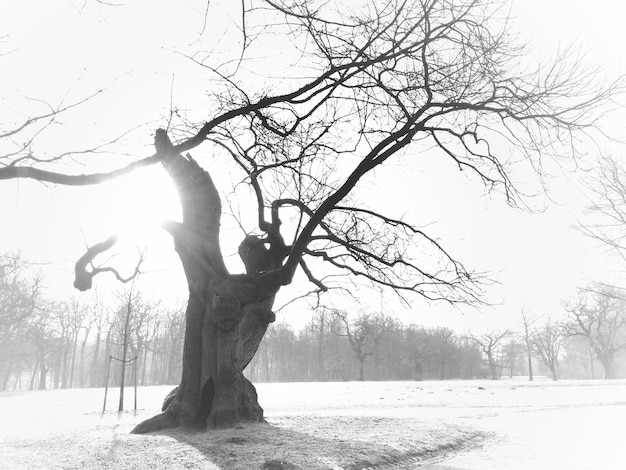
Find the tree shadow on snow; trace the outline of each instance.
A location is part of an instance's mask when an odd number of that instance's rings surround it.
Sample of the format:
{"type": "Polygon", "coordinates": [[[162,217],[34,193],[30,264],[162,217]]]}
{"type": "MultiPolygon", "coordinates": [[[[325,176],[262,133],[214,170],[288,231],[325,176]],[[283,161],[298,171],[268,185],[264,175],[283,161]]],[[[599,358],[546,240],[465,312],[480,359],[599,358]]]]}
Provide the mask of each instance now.
{"type": "Polygon", "coordinates": [[[225,430],[216,430],[200,433],[184,433],[178,430],[170,430],[163,433],[183,443],[193,446],[221,468],[238,469],[290,470],[295,469],[321,469],[404,468],[408,465],[437,460],[449,454],[480,445],[486,439],[485,435],[471,428],[439,422],[423,422],[413,419],[378,418],[374,417],[337,417],[288,416],[284,417],[268,418],[269,424],[252,424],[225,430]]]}

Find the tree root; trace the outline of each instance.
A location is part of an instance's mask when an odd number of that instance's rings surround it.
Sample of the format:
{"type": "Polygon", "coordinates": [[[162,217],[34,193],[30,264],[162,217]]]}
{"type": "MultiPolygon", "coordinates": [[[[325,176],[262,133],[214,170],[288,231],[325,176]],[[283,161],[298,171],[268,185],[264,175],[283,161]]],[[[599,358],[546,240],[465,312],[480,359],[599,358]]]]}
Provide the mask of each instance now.
{"type": "Polygon", "coordinates": [[[143,434],[169,428],[175,428],[179,426],[179,421],[176,415],[170,411],[166,411],[142,422],[131,431],[131,434],[143,434]]]}

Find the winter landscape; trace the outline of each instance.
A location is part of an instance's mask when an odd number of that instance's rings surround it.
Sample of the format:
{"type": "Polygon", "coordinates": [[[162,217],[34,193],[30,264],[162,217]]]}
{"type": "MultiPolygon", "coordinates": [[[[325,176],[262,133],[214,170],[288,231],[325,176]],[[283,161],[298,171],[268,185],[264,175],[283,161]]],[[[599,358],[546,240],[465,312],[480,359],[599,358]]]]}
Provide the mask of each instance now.
{"type": "Polygon", "coordinates": [[[168,387],[140,387],[138,412],[101,411],[103,389],[51,390],[0,395],[0,412],[3,418],[0,437],[0,467],[9,469],[219,469],[283,468],[288,469],[377,469],[421,468],[435,470],[490,469],[622,469],[626,458],[622,424],[626,418],[626,381],[553,381],[541,378],[532,383],[521,377],[496,381],[296,383],[259,384],[257,388],[265,408],[268,425],[256,424],[228,430],[190,434],[172,431],[154,435],[131,435],[130,430],[139,422],[157,411],[162,397],[169,391],[168,387]]]}
{"type": "Polygon", "coordinates": [[[623,35],[624,6],[609,0],[433,0],[36,0],[1,4],[0,19],[0,469],[441,469],[626,469],[626,203],[626,52],[623,35]]]}

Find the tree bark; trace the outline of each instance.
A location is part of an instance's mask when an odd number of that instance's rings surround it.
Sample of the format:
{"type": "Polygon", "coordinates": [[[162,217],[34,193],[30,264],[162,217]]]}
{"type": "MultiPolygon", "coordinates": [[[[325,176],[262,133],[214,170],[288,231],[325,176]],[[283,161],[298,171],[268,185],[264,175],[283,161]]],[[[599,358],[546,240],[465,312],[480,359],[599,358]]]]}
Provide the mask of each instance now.
{"type": "Polygon", "coordinates": [[[177,187],[182,207],[183,223],[170,222],[166,227],[172,236],[188,282],[189,294],[186,316],[182,379],[179,386],[165,400],[162,413],[138,425],[132,433],[144,433],[170,427],[193,429],[215,428],[232,426],[240,422],[264,422],[263,411],[258,403],[255,387],[243,376],[243,371],[255,354],[270,322],[276,318],[271,310],[275,292],[258,282],[259,273],[280,266],[284,257],[284,250],[275,252],[257,237],[247,236],[238,250],[246,268],[246,275],[230,275],[225,267],[219,244],[219,229],[221,210],[219,195],[209,174],[190,157],[177,154],[164,131],[158,130],[155,140],[158,152],[169,153],[162,164],[177,187]]]}

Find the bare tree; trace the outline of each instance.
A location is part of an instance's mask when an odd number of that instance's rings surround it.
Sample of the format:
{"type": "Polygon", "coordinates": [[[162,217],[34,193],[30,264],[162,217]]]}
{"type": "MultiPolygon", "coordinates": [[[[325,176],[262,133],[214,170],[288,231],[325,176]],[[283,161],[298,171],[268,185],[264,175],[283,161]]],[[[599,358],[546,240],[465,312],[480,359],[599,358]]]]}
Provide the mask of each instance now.
{"type": "MultiPolygon", "coordinates": [[[[285,44],[293,44],[301,60],[288,81],[278,80],[260,89],[238,77],[241,67],[218,66],[193,58],[215,77],[212,109],[205,109],[205,123],[179,121],[155,133],[155,154],[107,172],[71,175],[54,170],[61,160],[99,151],[95,148],[56,155],[37,155],[25,134],[70,108],[61,106],[0,132],[0,141],[13,143],[12,149],[0,153],[0,179],[27,178],[58,184],[80,186],[100,183],[158,162],[176,185],[182,206],[182,222],[167,223],[189,285],[182,379],[162,413],[136,427],[135,433],[169,427],[206,428],[264,419],[254,388],[242,373],[256,352],[268,325],[276,319],[271,309],[278,290],[292,282],[298,269],[308,278],[315,292],[331,289],[338,273],[349,274],[398,292],[453,302],[479,302],[481,277],[467,269],[439,241],[415,225],[357,202],[355,188],[377,168],[411,148],[415,154],[431,153],[452,160],[456,166],[484,183],[489,190],[500,190],[513,206],[520,199],[509,173],[515,160],[541,170],[544,156],[575,155],[578,138],[593,127],[601,109],[622,86],[621,81],[606,87],[597,86],[593,73],[564,53],[555,62],[527,73],[519,69],[516,59],[523,50],[511,39],[501,2],[490,0],[420,0],[372,2],[355,13],[344,14],[344,6],[331,2],[253,0],[244,6],[245,38],[237,64],[246,63],[266,35],[286,38],[285,44]],[[226,174],[211,175],[195,159],[204,154],[212,155],[204,167],[214,169],[214,160],[231,162],[231,172],[239,171],[249,190],[237,193],[238,198],[256,204],[255,219],[241,224],[250,227],[238,249],[246,273],[233,273],[227,268],[220,245],[221,197],[217,186],[229,187],[226,174]],[[319,277],[321,263],[335,269],[332,275],[319,277]]],[[[123,282],[133,278],[109,266],[94,266],[93,260],[116,243],[113,237],[88,249],[75,265],[75,286],[82,291],[92,287],[95,275],[109,272],[123,282]]]]}
{"type": "Polygon", "coordinates": [[[316,343],[317,373],[317,380],[322,381],[326,380],[326,371],[324,357],[325,336],[330,332],[328,316],[329,312],[326,308],[318,308],[311,322],[311,332],[315,335],[316,343]]]}
{"type": "Polygon", "coordinates": [[[532,335],[532,344],[539,360],[548,367],[554,381],[558,381],[558,373],[559,355],[563,340],[564,332],[562,325],[554,324],[548,319],[541,327],[535,330],[532,335]]]}
{"type": "Polygon", "coordinates": [[[90,369],[91,369],[89,386],[92,387],[101,386],[104,379],[99,380],[99,371],[103,370],[98,364],[100,348],[102,340],[102,333],[107,323],[110,312],[99,302],[90,310],[90,313],[96,333],[94,341],[94,349],[90,369]]]}
{"type": "Polygon", "coordinates": [[[576,301],[565,306],[570,320],[566,325],[566,335],[581,336],[586,338],[604,369],[604,378],[609,379],[616,378],[617,374],[615,362],[615,356],[619,351],[626,350],[626,297],[620,289],[604,286],[598,286],[598,288],[592,288],[582,291],[576,301]]]}
{"type": "Polygon", "coordinates": [[[524,345],[519,342],[518,338],[513,338],[508,340],[502,347],[503,360],[503,364],[508,370],[509,378],[512,378],[516,369],[518,366],[524,349],[524,345]]]}
{"type": "Polygon", "coordinates": [[[446,379],[449,374],[445,374],[449,364],[453,362],[455,354],[455,338],[454,333],[450,328],[444,327],[437,327],[428,330],[427,343],[434,360],[438,363],[437,368],[439,372],[439,379],[442,380],[446,379]]]}
{"type": "Polygon", "coordinates": [[[579,228],[581,232],[608,248],[626,263],[626,237],[625,233],[626,223],[626,172],[620,160],[617,158],[606,155],[602,155],[587,180],[586,186],[590,196],[589,215],[584,222],[579,222],[579,228]]]}
{"type": "Polygon", "coordinates": [[[348,341],[352,350],[355,355],[359,365],[359,371],[358,380],[364,381],[364,367],[366,359],[375,355],[381,340],[386,333],[392,328],[393,324],[391,318],[382,314],[360,314],[357,318],[350,320],[347,313],[335,309],[331,311],[340,321],[342,327],[340,331],[335,331],[335,334],[345,337],[348,341]]]}
{"type": "Polygon", "coordinates": [[[30,323],[30,336],[35,346],[36,361],[31,380],[31,389],[47,389],[47,374],[51,367],[54,329],[53,319],[45,302],[43,302],[36,316],[30,323]],[[38,377],[34,377],[37,369],[39,370],[38,377]]]}
{"type": "Polygon", "coordinates": [[[38,276],[30,277],[27,273],[28,264],[18,253],[0,255],[0,391],[5,389],[10,378],[21,359],[22,350],[18,346],[24,342],[23,336],[32,321],[36,320],[41,301],[41,281],[38,276]]]}
{"type": "Polygon", "coordinates": [[[522,331],[525,348],[528,362],[528,373],[529,381],[533,381],[532,354],[533,350],[532,345],[532,326],[535,320],[532,320],[523,309],[521,313],[522,317],[522,323],[523,331],[522,331]]]}
{"type": "Polygon", "coordinates": [[[471,339],[479,346],[487,359],[491,378],[493,380],[499,380],[500,374],[501,364],[498,363],[498,357],[497,355],[499,343],[504,339],[510,335],[509,330],[485,333],[479,336],[470,335],[471,339]]]}
{"type": "Polygon", "coordinates": [[[405,338],[408,348],[407,354],[409,359],[412,363],[414,371],[414,378],[419,381],[423,380],[424,372],[424,364],[428,358],[432,355],[432,351],[428,347],[428,331],[422,327],[411,326],[405,330],[405,338]]]}

